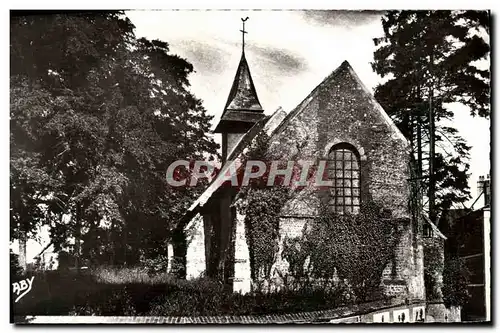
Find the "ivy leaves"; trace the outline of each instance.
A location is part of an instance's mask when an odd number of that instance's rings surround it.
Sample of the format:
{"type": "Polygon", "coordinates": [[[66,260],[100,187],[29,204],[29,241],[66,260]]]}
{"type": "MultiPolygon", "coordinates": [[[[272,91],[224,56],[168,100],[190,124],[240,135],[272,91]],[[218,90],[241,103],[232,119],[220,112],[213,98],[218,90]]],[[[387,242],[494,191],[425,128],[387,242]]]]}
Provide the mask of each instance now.
{"type": "Polygon", "coordinates": [[[267,188],[251,189],[247,194],[247,205],[245,211],[246,215],[245,220],[246,230],[249,241],[249,247],[251,250],[251,256],[252,274],[256,277],[270,278],[271,268],[276,259],[276,255],[278,250],[280,211],[284,204],[288,198],[288,189],[276,186],[267,188]]]}
{"type": "Polygon", "coordinates": [[[394,255],[399,234],[396,222],[391,217],[391,213],[373,202],[362,204],[359,215],[339,215],[330,211],[327,207],[323,207],[318,217],[304,231],[303,235],[300,239],[288,240],[283,256],[290,263],[291,273],[295,274],[294,278],[308,278],[308,274],[317,279],[334,284],[335,272],[340,280],[348,282],[358,300],[365,300],[377,294],[383,271],[394,255]],[[302,268],[308,255],[310,259],[308,272],[303,272],[302,268]]]}

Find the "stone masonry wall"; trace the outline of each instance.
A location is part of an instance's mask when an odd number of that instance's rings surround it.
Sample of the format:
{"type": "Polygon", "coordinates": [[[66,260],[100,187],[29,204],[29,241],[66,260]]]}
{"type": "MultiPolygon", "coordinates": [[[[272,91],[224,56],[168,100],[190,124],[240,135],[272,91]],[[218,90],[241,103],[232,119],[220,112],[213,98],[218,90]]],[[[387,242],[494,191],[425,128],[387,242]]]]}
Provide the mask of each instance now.
{"type": "MultiPolygon", "coordinates": [[[[274,156],[285,160],[308,161],[326,160],[331,147],[338,143],[346,142],[352,145],[359,151],[361,166],[361,200],[372,200],[391,210],[394,217],[409,221],[402,227],[402,235],[395,254],[396,278],[397,283],[389,289],[394,293],[401,292],[412,298],[423,299],[423,278],[422,265],[418,265],[418,248],[415,243],[408,205],[410,192],[409,183],[409,153],[407,143],[378,105],[361,83],[348,64],[343,64],[333,78],[328,79],[313,92],[298,108],[300,112],[291,115],[289,120],[271,139],[271,151],[274,156]]],[[[281,243],[287,236],[299,236],[305,223],[315,214],[319,204],[319,199],[311,202],[311,198],[317,198],[318,191],[314,189],[307,189],[309,196],[301,192],[295,194],[294,205],[288,205],[283,209],[280,232],[281,243]],[[301,198],[307,197],[308,202],[301,205],[301,198]]],[[[287,267],[286,263],[277,263],[277,267],[287,267]]]]}
{"type": "Polygon", "coordinates": [[[187,249],[186,254],[186,278],[191,279],[199,277],[204,273],[206,269],[205,246],[205,237],[203,217],[198,213],[190,222],[186,229],[185,228],[187,249]]]}

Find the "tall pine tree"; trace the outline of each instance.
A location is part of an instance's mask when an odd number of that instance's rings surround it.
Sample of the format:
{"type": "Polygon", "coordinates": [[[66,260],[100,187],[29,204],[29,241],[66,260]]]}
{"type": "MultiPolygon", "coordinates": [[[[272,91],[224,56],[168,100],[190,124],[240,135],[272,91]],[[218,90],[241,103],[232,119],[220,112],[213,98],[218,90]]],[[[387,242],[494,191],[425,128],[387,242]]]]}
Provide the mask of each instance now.
{"type": "Polygon", "coordinates": [[[486,40],[489,30],[489,13],[477,11],[390,11],[381,18],[385,36],[374,40],[377,47],[372,65],[373,70],[387,80],[375,88],[375,96],[410,141],[415,156],[417,173],[420,182],[426,190],[430,207],[435,206],[431,215],[435,218],[437,212],[465,202],[470,198],[468,186],[469,147],[456,129],[449,125],[454,115],[454,106],[459,103],[469,108],[471,116],[489,117],[490,107],[489,69],[482,69],[478,62],[489,57],[489,46],[486,40]],[[433,177],[429,177],[431,164],[433,177]]]}

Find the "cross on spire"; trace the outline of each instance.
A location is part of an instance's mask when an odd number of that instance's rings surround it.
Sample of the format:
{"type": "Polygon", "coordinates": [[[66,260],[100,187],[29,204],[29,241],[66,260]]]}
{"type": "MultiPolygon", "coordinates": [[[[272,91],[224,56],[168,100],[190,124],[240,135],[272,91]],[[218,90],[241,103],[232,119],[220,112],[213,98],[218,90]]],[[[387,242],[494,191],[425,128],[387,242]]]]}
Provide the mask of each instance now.
{"type": "Polygon", "coordinates": [[[241,18],[243,26],[243,29],[239,31],[243,32],[242,33],[242,50],[244,53],[245,41],[245,34],[249,32],[245,31],[245,22],[250,18],[248,17],[244,18],[246,19],[241,18]]]}

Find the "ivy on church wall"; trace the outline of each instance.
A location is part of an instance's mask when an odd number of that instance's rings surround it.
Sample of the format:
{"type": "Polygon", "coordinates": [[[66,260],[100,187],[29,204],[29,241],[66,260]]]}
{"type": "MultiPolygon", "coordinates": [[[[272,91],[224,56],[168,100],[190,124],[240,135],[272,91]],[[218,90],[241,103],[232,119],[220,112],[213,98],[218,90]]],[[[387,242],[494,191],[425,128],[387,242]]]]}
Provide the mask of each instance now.
{"type": "Polygon", "coordinates": [[[442,301],[442,289],[441,291],[442,284],[440,280],[440,276],[442,277],[444,262],[444,257],[443,240],[439,238],[424,238],[424,283],[426,294],[426,299],[429,301],[442,301]]]}
{"type": "MultiPolygon", "coordinates": [[[[359,215],[340,215],[332,211],[327,207],[320,207],[317,217],[305,225],[301,238],[285,239],[281,255],[289,264],[286,280],[291,276],[292,288],[309,288],[314,285],[320,285],[322,289],[337,288],[341,285],[348,286],[349,291],[357,301],[365,301],[379,297],[383,270],[395,256],[396,248],[403,229],[400,220],[392,218],[392,212],[370,200],[361,205],[359,215]]],[[[269,280],[273,264],[278,260],[277,256],[279,251],[280,211],[285,204],[292,196],[291,189],[281,186],[266,187],[268,177],[264,176],[251,181],[249,186],[241,190],[239,196],[240,208],[245,217],[246,238],[250,251],[250,262],[253,281],[269,280]]],[[[256,137],[245,157],[246,160],[254,160],[269,161],[274,159],[269,154],[269,138],[263,133],[256,137]]]]}
{"type": "MultiPolygon", "coordinates": [[[[257,179],[251,179],[248,187],[242,188],[239,195],[240,208],[245,216],[245,230],[247,242],[250,252],[250,262],[252,278],[255,281],[263,279],[268,279],[271,273],[271,268],[276,259],[279,248],[278,240],[279,238],[279,218],[281,209],[286,202],[290,197],[290,190],[286,187],[277,185],[273,186],[267,186],[267,173],[257,179]]],[[[253,142],[245,156],[244,160],[250,160],[269,161],[273,160],[269,155],[269,137],[264,133],[260,133],[253,142]]]]}
{"type": "Polygon", "coordinates": [[[444,247],[444,240],[437,237],[424,238],[424,277],[426,296],[426,300],[437,302],[443,301],[446,307],[455,306],[462,306],[468,302],[470,297],[468,289],[471,274],[463,258],[461,258],[455,253],[449,251],[445,252],[444,247]]]}
{"type": "Polygon", "coordinates": [[[254,188],[249,191],[247,196],[248,204],[246,209],[245,226],[248,244],[250,249],[250,262],[252,275],[252,279],[257,280],[270,278],[271,268],[276,259],[279,248],[279,214],[282,207],[286,200],[288,190],[281,187],[271,187],[269,188],[254,188]]]}
{"type": "Polygon", "coordinates": [[[333,212],[326,207],[321,209],[316,219],[305,228],[302,237],[286,240],[282,256],[289,264],[289,272],[296,281],[297,285],[308,285],[311,278],[322,283],[322,287],[331,287],[339,283],[345,283],[349,285],[357,301],[364,301],[381,296],[380,285],[384,269],[394,256],[401,233],[398,221],[392,218],[392,214],[373,202],[369,202],[362,205],[359,214],[355,215],[346,214],[340,215],[333,212]],[[339,280],[335,281],[334,271],[339,280]]]}

